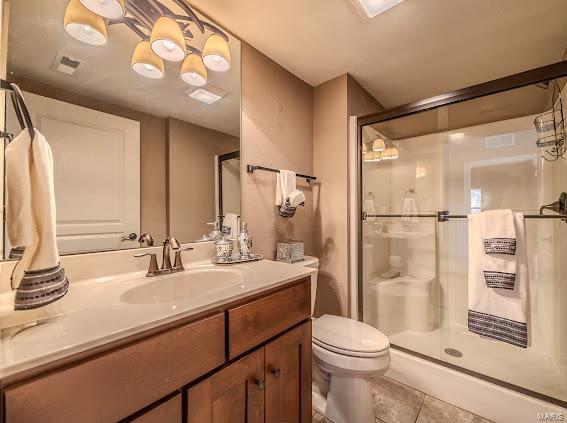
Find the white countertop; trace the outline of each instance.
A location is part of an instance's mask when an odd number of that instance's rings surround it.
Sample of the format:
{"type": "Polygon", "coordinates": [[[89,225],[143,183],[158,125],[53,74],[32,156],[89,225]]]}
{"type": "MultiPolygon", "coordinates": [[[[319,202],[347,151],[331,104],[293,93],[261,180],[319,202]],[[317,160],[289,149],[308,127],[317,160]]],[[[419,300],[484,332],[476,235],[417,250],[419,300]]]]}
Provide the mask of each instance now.
{"type": "Polygon", "coordinates": [[[266,260],[227,266],[212,266],[209,261],[195,262],[185,268],[189,271],[149,278],[145,277],[145,272],[136,272],[85,280],[71,284],[68,294],[62,299],[44,308],[42,319],[37,319],[37,313],[25,311],[6,311],[5,305],[13,302],[13,293],[0,293],[0,305],[4,305],[0,313],[0,378],[80,352],[216,307],[313,274],[315,269],[266,260]],[[214,281],[194,294],[187,290],[182,278],[192,272],[208,271],[212,268],[242,275],[240,281],[229,286],[215,287],[214,281]],[[136,294],[141,286],[149,285],[149,291],[159,293],[160,302],[139,302],[136,294]],[[160,290],[160,284],[170,278],[177,278],[176,283],[165,290],[160,290]],[[185,297],[177,298],[182,285],[185,297]]]}

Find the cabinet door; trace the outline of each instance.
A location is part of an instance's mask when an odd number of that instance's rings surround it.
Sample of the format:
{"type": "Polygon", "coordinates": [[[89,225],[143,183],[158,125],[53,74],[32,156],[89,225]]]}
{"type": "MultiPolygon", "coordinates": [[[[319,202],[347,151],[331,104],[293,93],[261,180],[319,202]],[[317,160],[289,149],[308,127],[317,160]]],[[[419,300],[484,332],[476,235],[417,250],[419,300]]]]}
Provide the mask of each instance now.
{"type": "Polygon", "coordinates": [[[309,321],[277,338],[265,346],[266,398],[266,423],[294,423],[298,422],[305,423],[310,422],[312,417],[311,408],[311,322],[309,321]]]}
{"type": "Polygon", "coordinates": [[[264,423],[264,397],[265,391],[264,368],[264,349],[261,348],[216,373],[188,390],[188,423],[264,423]]]}

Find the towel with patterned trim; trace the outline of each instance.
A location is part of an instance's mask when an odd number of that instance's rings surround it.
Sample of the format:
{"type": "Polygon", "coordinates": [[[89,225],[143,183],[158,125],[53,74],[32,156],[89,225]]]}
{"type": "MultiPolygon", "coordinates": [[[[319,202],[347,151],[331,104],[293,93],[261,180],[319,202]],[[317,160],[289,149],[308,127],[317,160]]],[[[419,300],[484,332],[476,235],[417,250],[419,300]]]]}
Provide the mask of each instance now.
{"type": "Polygon", "coordinates": [[[471,332],[525,348],[528,344],[529,287],[524,219],[523,213],[517,212],[512,212],[512,219],[515,235],[515,256],[499,254],[501,260],[507,261],[505,265],[498,263],[492,267],[488,264],[494,259],[494,254],[486,254],[483,221],[483,213],[468,215],[469,249],[468,280],[468,327],[471,332]]]}
{"type": "Polygon", "coordinates": [[[59,256],[56,237],[56,209],[54,188],[53,157],[51,149],[44,136],[36,128],[33,140],[26,128],[7,146],[5,152],[7,202],[6,200],[7,233],[10,244],[16,248],[12,251],[16,256],[22,254],[14,268],[11,276],[12,288],[16,289],[15,310],[36,308],[49,304],[63,297],[67,292],[69,285],[65,272],[59,263],[59,256]]]}
{"type": "Polygon", "coordinates": [[[517,244],[513,210],[506,209],[504,210],[491,210],[483,212],[477,217],[480,219],[483,242],[483,251],[478,251],[481,255],[483,275],[486,285],[491,288],[513,289],[515,284],[517,260],[516,254],[517,244]]]}

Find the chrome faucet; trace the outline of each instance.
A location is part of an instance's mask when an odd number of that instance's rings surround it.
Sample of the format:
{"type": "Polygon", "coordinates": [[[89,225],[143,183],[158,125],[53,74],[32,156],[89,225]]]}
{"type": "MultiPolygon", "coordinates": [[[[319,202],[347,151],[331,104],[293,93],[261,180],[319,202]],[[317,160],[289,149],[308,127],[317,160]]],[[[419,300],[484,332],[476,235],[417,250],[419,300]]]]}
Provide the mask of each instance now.
{"type": "Polygon", "coordinates": [[[150,264],[146,276],[151,277],[171,273],[185,271],[181,258],[181,252],[193,250],[194,249],[190,247],[182,249],[180,245],[176,239],[172,237],[168,237],[163,241],[162,260],[162,264],[161,268],[158,267],[156,253],[143,253],[135,254],[134,257],[141,258],[139,257],[150,256],[150,264]],[[174,265],[171,264],[171,252],[175,251],[174,265]]]}

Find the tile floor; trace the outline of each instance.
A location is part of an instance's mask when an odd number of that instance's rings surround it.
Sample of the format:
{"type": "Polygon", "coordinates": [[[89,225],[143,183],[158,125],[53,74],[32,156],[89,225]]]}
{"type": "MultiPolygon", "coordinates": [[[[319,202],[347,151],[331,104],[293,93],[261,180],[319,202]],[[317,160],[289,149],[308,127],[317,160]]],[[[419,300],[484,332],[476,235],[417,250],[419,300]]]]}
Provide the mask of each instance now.
{"type": "MultiPolygon", "coordinates": [[[[388,378],[383,377],[376,380],[372,387],[375,409],[376,423],[490,423],[490,421],[419,391],[388,378]]],[[[314,412],[312,423],[332,423],[330,420],[319,414],[314,412]]]]}

